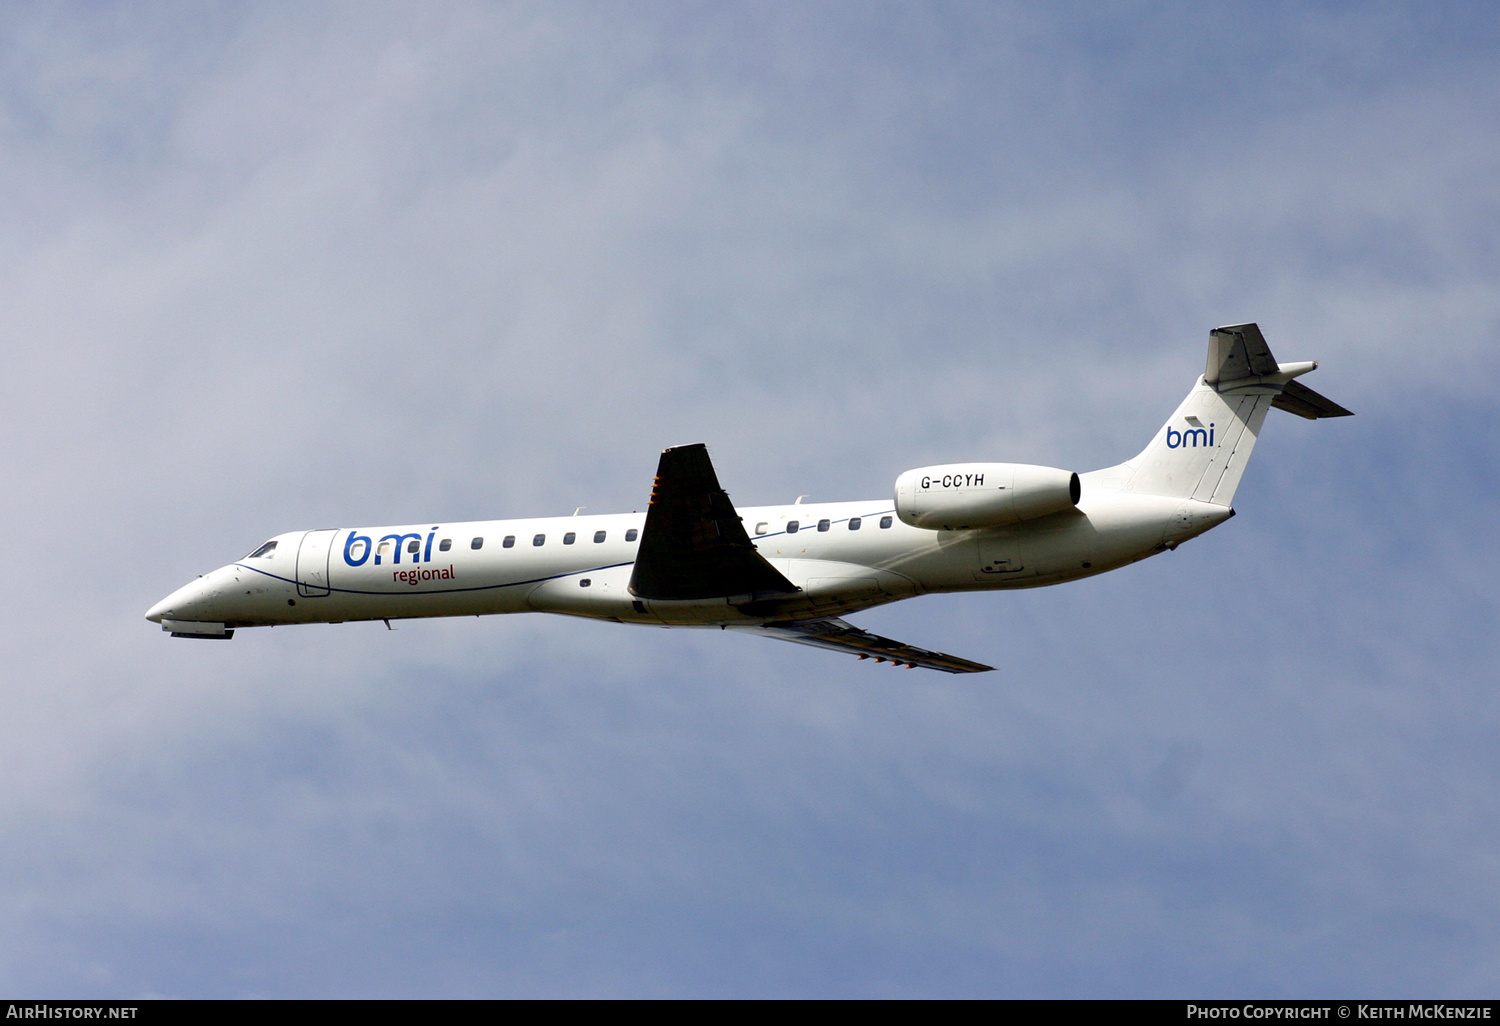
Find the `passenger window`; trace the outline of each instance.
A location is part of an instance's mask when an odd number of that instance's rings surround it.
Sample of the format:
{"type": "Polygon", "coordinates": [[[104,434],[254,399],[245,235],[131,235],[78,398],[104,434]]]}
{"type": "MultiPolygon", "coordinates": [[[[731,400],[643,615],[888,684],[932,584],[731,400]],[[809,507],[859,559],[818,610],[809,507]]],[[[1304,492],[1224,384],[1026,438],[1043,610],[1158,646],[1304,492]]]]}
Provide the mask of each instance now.
{"type": "Polygon", "coordinates": [[[763,535],[767,533],[768,527],[767,522],[761,522],[756,525],[755,530],[755,535],[763,535]]]}
{"type": "Polygon", "coordinates": [[[820,519],[817,526],[817,530],[820,532],[827,532],[830,528],[831,523],[829,519],[820,519]]]}
{"type": "Polygon", "coordinates": [[[563,544],[568,545],[574,544],[576,540],[576,532],[566,532],[563,538],[563,544]]]}
{"type": "Polygon", "coordinates": [[[450,550],[452,546],[452,539],[442,539],[439,546],[440,551],[445,552],[450,550]]]}
{"type": "Polygon", "coordinates": [[[596,531],[593,538],[594,543],[603,543],[606,539],[606,531],[600,530],[602,531],[596,531]]]}
{"type": "Polygon", "coordinates": [[[860,529],[862,522],[862,518],[858,517],[851,517],[848,523],[848,529],[852,531],[856,531],[860,529]]]}
{"type": "Polygon", "coordinates": [[[277,547],[278,542],[273,540],[265,543],[250,554],[247,558],[273,558],[271,555],[277,547]]]}
{"type": "Polygon", "coordinates": [[[476,537],[471,540],[471,549],[478,550],[483,547],[484,541],[483,537],[476,537]]]}
{"type": "Polygon", "coordinates": [[[636,528],[631,528],[626,531],[625,540],[628,542],[634,542],[638,536],[638,532],[636,528]]]}
{"type": "Polygon", "coordinates": [[[534,536],[532,546],[539,547],[545,544],[545,534],[539,533],[534,536]]]}
{"type": "Polygon", "coordinates": [[[420,544],[417,539],[413,539],[408,542],[407,551],[410,554],[415,554],[419,552],[420,544]]]}
{"type": "Polygon", "coordinates": [[[879,525],[881,529],[889,529],[892,525],[892,516],[883,516],[880,521],[879,525]]]}
{"type": "Polygon", "coordinates": [[[388,556],[391,550],[391,545],[389,541],[383,541],[378,545],[377,552],[377,558],[388,556]]]}
{"type": "Polygon", "coordinates": [[[787,534],[794,534],[798,532],[800,528],[800,522],[797,520],[791,520],[787,526],[787,534]]]}
{"type": "Polygon", "coordinates": [[[514,535],[508,535],[504,537],[502,544],[503,548],[513,548],[516,540],[514,535]]]}

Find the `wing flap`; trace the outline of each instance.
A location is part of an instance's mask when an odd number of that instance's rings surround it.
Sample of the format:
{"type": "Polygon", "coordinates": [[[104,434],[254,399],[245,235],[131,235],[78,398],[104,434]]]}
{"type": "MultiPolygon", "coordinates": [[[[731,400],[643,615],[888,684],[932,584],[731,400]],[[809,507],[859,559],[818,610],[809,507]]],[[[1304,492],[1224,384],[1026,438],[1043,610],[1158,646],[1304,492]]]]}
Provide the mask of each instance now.
{"type": "Polygon", "coordinates": [[[930,651],[873,634],[836,617],[807,621],[769,624],[757,627],[735,628],[748,633],[855,655],[862,659],[873,658],[878,662],[886,662],[911,668],[920,667],[951,673],[971,673],[991,671],[993,667],[943,653],[930,651]]]}
{"type": "Polygon", "coordinates": [[[697,444],[668,448],[662,452],[628,590],[640,598],[686,600],[763,593],[793,593],[799,590],[757,552],[728,496],[720,486],[705,445],[697,444]]]}

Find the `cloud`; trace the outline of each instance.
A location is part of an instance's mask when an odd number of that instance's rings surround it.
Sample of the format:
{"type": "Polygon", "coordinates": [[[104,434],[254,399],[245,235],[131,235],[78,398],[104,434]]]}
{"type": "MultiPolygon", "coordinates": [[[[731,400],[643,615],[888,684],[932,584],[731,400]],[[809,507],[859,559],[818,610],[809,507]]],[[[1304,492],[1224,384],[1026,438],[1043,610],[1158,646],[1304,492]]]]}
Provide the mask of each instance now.
{"type": "Polygon", "coordinates": [[[1010,5],[922,7],[576,6],[136,8],[65,6],[7,15],[0,29],[1,374],[13,569],[2,597],[0,869],[10,941],[0,947],[0,979],[30,991],[211,996],[572,994],[1003,995],[1481,991],[1494,983],[1493,665],[1493,351],[1494,30],[1464,11],[1193,9],[1091,13],[1010,5]],[[1352,422],[1268,424],[1231,523],[1173,554],[1065,589],[921,599],[861,615],[870,629],[1000,666],[978,682],[896,671],[721,632],[659,632],[541,617],[244,631],[229,646],[170,642],[139,617],[162,594],[281,531],[302,526],[640,509],[657,448],[703,440],[741,503],[882,495],[907,466],[969,457],[1094,468],[1135,454],[1199,371],[1208,327],[1258,319],[1280,357],[1323,361],[1314,385],[1360,413],[1352,422]]]}

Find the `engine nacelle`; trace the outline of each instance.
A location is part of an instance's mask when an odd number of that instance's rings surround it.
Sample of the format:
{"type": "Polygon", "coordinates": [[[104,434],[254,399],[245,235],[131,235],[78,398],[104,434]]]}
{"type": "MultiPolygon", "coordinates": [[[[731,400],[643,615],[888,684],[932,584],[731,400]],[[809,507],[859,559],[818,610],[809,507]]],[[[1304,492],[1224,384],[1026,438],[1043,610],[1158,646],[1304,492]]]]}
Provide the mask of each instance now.
{"type": "Polygon", "coordinates": [[[1048,467],[1014,464],[972,463],[925,467],[904,472],[895,483],[895,504],[898,517],[907,525],[933,530],[995,527],[1032,519],[1076,507],[1080,497],[1080,480],[1076,473],[1048,467]]]}

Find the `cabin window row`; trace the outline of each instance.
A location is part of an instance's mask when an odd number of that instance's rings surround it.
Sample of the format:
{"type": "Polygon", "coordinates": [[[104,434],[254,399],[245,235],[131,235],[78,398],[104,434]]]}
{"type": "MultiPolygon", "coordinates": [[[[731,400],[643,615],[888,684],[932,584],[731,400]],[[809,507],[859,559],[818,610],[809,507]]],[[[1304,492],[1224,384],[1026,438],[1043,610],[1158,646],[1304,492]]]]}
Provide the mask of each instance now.
{"type": "MultiPolygon", "coordinates": [[[[577,533],[569,531],[563,535],[562,541],[563,545],[574,545],[577,540],[577,533]]],[[[546,542],[546,533],[538,533],[533,536],[531,544],[535,547],[542,547],[546,542]]],[[[507,535],[502,540],[502,547],[507,549],[515,547],[517,538],[515,535],[507,535]]],[[[598,544],[607,541],[607,531],[600,530],[593,533],[593,542],[598,544]]],[[[637,528],[629,528],[625,533],[625,541],[632,542],[637,540],[639,533],[637,528]]],[[[478,550],[483,548],[485,540],[482,536],[472,538],[470,545],[471,549],[478,550]]],[[[451,539],[445,539],[439,544],[440,551],[448,551],[451,547],[451,539]]]]}
{"type": "MultiPolygon", "coordinates": [[[[858,531],[862,528],[863,517],[851,517],[847,523],[847,529],[851,531],[858,531]]],[[[802,528],[801,520],[790,520],[786,526],[786,534],[797,534],[802,528]]],[[[831,528],[833,522],[829,519],[825,518],[817,521],[815,526],[818,532],[828,532],[831,528]]],[[[880,517],[879,524],[880,529],[888,529],[892,527],[894,517],[888,515],[880,517]]],[[[768,534],[769,522],[758,522],[754,532],[758,536],[768,534]]]]}

